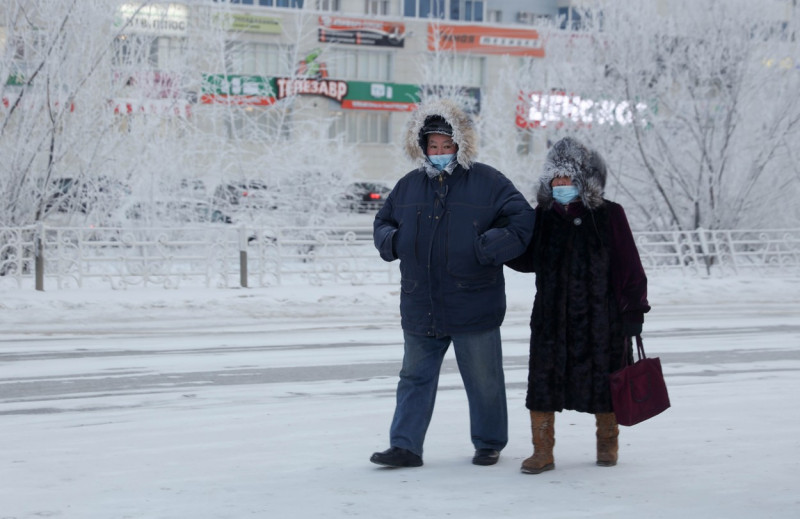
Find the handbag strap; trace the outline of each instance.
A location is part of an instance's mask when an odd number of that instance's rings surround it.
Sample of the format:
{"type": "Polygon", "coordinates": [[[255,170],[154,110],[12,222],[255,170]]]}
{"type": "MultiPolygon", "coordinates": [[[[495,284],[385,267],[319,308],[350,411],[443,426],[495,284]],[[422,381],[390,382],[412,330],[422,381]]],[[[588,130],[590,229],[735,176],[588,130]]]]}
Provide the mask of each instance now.
{"type": "Polygon", "coordinates": [[[637,353],[639,360],[646,358],[643,342],[641,335],[636,335],[637,349],[637,353]]]}
{"type": "MultiPolygon", "coordinates": [[[[623,355],[623,359],[622,366],[626,366],[629,365],[629,357],[632,355],[631,348],[632,350],[631,337],[625,337],[624,342],[623,355]]],[[[643,342],[641,335],[636,335],[637,349],[637,355],[639,360],[646,358],[643,342]]]]}

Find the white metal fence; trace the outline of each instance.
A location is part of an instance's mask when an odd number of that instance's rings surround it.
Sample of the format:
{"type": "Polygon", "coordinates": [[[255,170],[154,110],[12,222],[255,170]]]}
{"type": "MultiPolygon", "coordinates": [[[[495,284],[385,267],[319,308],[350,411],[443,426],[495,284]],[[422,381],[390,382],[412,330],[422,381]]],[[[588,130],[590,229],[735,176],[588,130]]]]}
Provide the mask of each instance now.
{"type": "MultiPolygon", "coordinates": [[[[387,263],[381,260],[373,246],[371,227],[287,228],[256,228],[221,226],[186,228],[60,228],[40,226],[19,228],[0,228],[0,286],[32,287],[38,290],[103,285],[118,289],[133,286],[157,286],[173,288],[188,284],[220,287],[249,286],[271,286],[300,279],[312,284],[338,284],[396,283],[399,277],[397,262],[387,263]]],[[[698,230],[693,231],[649,232],[633,233],[647,273],[669,270],[704,276],[727,276],[755,270],[766,275],[800,275],[800,229],[772,230],[698,230]]]]}

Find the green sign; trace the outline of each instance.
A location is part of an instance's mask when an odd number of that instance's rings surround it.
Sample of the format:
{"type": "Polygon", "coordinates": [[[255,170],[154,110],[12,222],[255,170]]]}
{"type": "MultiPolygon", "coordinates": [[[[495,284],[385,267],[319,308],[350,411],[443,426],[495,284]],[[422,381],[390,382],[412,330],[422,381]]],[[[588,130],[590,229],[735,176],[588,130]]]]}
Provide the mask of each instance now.
{"type": "Polygon", "coordinates": [[[10,74],[6,82],[6,85],[11,86],[24,86],[27,81],[24,75],[20,72],[14,74],[10,74]]]}
{"type": "Polygon", "coordinates": [[[267,105],[275,103],[275,79],[258,76],[234,75],[211,75],[203,74],[201,103],[205,104],[222,103],[267,105]]]}
{"type": "Polygon", "coordinates": [[[376,82],[349,81],[347,94],[342,101],[343,108],[369,110],[412,111],[419,101],[419,89],[418,85],[376,82]]]}
{"type": "Polygon", "coordinates": [[[281,18],[261,16],[239,13],[232,13],[219,16],[218,17],[226,30],[232,31],[249,32],[265,34],[282,34],[281,18]]]}

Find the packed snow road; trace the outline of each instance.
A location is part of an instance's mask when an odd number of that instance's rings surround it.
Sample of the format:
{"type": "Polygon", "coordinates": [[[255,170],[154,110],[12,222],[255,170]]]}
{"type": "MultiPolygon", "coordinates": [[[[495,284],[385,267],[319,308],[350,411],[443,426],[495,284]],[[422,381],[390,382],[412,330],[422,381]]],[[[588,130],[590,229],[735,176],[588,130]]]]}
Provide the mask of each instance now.
{"type": "MultiPolygon", "coordinates": [[[[84,409],[100,410],[89,403],[94,399],[116,395],[138,396],[145,407],[152,394],[202,392],[204,388],[219,386],[263,386],[245,389],[269,394],[281,393],[281,385],[331,381],[348,382],[351,391],[376,391],[370,381],[396,378],[402,351],[402,340],[396,320],[374,315],[362,318],[283,319],[281,323],[186,322],[178,321],[167,327],[157,319],[132,325],[125,322],[116,329],[108,329],[108,324],[71,326],[65,323],[59,329],[17,330],[0,338],[0,414],[39,413],[84,409]]],[[[724,311],[675,308],[649,316],[644,335],[648,354],[661,357],[667,376],[704,376],[800,369],[800,319],[797,312],[782,305],[762,305],[756,313],[747,305],[732,305],[724,311]]],[[[509,387],[524,387],[528,340],[527,316],[520,311],[511,313],[503,328],[505,363],[509,387]]],[[[442,372],[446,375],[457,373],[453,352],[449,352],[442,372]]],[[[459,381],[445,378],[453,387],[459,381]]]]}
{"type": "Polygon", "coordinates": [[[0,518],[138,519],[343,518],[397,519],[405,517],[480,519],[487,517],[572,519],[577,518],[795,518],[800,505],[796,490],[800,471],[800,412],[794,402],[800,365],[800,280],[651,278],[651,311],[643,331],[648,355],[661,357],[673,407],[651,420],[620,432],[620,463],[611,470],[594,465],[594,417],[582,413],[560,412],[556,419],[556,470],[536,476],[520,475],[519,465],[531,452],[530,422],[524,405],[533,278],[508,276],[509,309],[503,331],[509,411],[509,442],[495,467],[472,466],[467,404],[451,351],[446,360],[421,469],[391,471],[368,463],[371,452],[386,449],[402,349],[396,286],[326,287],[296,286],[241,290],[200,289],[121,291],[84,289],[48,292],[6,291],[0,301],[0,482],[0,518]]]}

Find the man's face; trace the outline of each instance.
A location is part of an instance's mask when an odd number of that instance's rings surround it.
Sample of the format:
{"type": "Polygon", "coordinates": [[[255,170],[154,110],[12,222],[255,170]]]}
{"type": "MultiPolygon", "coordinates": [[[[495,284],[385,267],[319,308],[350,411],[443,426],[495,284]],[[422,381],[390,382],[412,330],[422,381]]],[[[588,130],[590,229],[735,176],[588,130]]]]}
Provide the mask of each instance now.
{"type": "Polygon", "coordinates": [[[427,147],[426,152],[428,156],[456,153],[457,147],[450,136],[439,134],[429,134],[427,137],[427,147]]]}

